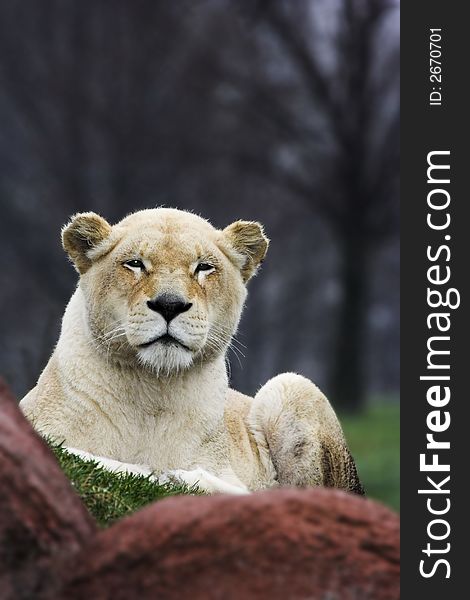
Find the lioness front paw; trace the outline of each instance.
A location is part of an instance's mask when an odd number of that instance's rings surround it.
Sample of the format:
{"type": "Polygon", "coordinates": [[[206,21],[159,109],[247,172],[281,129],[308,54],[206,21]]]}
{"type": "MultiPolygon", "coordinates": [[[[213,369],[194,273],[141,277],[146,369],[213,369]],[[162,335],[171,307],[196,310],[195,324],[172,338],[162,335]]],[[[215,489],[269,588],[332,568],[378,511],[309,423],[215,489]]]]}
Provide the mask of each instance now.
{"type": "Polygon", "coordinates": [[[180,469],[175,470],[171,470],[157,476],[158,483],[163,484],[172,484],[174,485],[183,484],[191,486],[194,484],[190,483],[185,479],[184,474],[188,473],[190,472],[180,469]]]}
{"type": "Polygon", "coordinates": [[[177,469],[169,471],[158,477],[160,483],[184,484],[191,488],[196,488],[202,491],[210,494],[215,493],[245,494],[249,493],[245,487],[240,487],[227,482],[200,467],[190,470],[177,469]]]}

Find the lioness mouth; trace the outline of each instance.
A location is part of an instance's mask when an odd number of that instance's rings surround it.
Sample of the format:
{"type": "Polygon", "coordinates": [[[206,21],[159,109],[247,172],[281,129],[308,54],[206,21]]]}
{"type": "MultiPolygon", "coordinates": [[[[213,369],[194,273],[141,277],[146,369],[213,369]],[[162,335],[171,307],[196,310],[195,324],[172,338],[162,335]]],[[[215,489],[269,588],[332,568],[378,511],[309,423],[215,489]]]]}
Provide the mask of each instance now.
{"type": "Polygon", "coordinates": [[[189,351],[190,349],[185,345],[181,342],[169,334],[167,333],[147,342],[139,345],[142,349],[150,346],[155,343],[160,343],[164,345],[176,345],[180,346],[189,351]]]}

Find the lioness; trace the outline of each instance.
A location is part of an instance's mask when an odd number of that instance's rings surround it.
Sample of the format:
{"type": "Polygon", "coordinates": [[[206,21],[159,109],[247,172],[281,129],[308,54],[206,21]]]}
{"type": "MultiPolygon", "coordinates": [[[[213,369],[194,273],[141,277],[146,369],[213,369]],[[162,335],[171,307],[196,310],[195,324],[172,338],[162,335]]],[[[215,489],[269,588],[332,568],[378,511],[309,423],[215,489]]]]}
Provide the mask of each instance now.
{"type": "Polygon", "coordinates": [[[246,283],[256,272],[267,251],[269,243],[259,222],[238,221],[219,231],[199,216],[175,209],[158,208],[135,212],[114,226],[95,213],[76,214],[62,231],[62,244],[80,275],[79,283],[65,311],[59,341],[35,388],[20,401],[22,410],[40,432],[62,442],[86,458],[95,458],[109,469],[153,475],[161,481],[172,479],[212,492],[242,493],[278,485],[326,485],[362,493],[362,489],[339,423],[327,399],[312,382],[296,374],[286,373],[269,380],[252,399],[229,388],[225,359],[226,352],[239,322],[246,295],[246,283]]]}

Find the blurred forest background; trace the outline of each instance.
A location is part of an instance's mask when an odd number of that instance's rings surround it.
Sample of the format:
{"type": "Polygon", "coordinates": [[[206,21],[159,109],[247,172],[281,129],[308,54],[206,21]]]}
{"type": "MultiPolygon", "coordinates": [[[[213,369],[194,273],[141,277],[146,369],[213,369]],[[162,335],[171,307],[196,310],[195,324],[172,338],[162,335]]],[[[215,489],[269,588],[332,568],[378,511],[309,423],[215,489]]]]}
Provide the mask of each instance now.
{"type": "Polygon", "coordinates": [[[5,0],[0,3],[0,194],[1,212],[0,295],[1,323],[0,371],[20,397],[33,386],[56,341],[63,309],[77,279],[61,248],[59,232],[63,223],[76,211],[95,210],[113,223],[132,210],[160,205],[191,209],[221,228],[239,218],[261,220],[273,242],[260,275],[250,285],[250,295],[239,334],[245,358],[232,356],[232,382],[240,390],[252,394],[269,376],[291,369],[312,378],[326,391],[337,409],[356,413],[374,398],[396,399],[399,382],[399,251],[398,228],[399,122],[399,5],[397,0],[179,0],[175,2],[159,0],[5,0]]]}

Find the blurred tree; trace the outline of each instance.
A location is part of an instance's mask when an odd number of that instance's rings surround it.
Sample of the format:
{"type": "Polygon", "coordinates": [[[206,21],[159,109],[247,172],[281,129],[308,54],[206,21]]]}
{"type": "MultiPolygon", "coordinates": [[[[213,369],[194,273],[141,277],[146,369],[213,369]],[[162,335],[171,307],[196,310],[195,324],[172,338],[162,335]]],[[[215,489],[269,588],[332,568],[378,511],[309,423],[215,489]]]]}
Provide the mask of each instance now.
{"type": "Polygon", "coordinates": [[[258,3],[253,15],[256,25],[277,43],[281,64],[289,63],[297,77],[292,81],[292,70],[277,67],[274,78],[269,72],[250,85],[251,97],[245,98],[245,109],[248,115],[255,107],[260,112],[255,119],[272,120],[277,136],[277,153],[263,151],[252,142],[239,149],[238,159],[244,169],[252,169],[287,188],[328,222],[336,235],[340,255],[339,276],[341,295],[328,389],[336,405],[351,410],[359,408],[365,399],[364,350],[367,333],[368,289],[370,274],[368,258],[398,227],[399,125],[399,55],[398,38],[385,36],[392,16],[397,27],[398,5],[394,0],[322,0],[293,3],[275,0],[258,3]]]}

